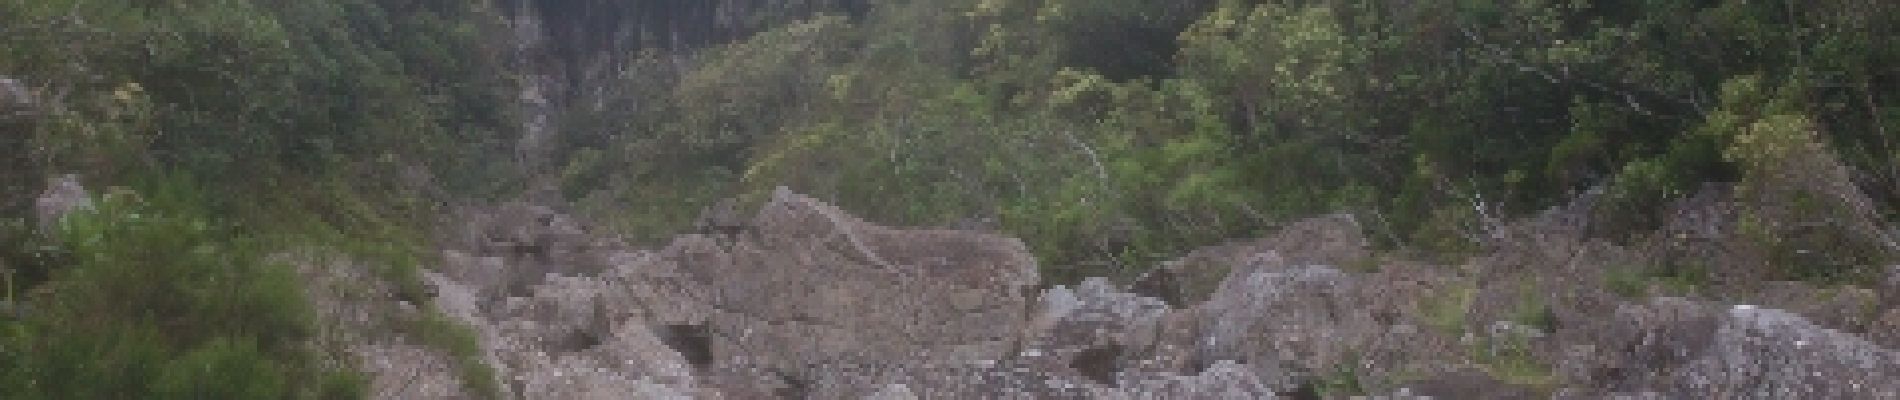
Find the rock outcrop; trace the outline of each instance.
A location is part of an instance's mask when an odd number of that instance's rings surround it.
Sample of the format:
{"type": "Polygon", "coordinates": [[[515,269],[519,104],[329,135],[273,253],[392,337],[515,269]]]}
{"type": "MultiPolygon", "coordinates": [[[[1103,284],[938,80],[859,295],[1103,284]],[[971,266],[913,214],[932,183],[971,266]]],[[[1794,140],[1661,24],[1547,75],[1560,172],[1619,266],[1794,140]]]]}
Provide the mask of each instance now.
{"type": "Polygon", "coordinates": [[[1135,293],[1164,300],[1176,305],[1187,306],[1207,300],[1231,273],[1232,267],[1265,263],[1274,264],[1354,266],[1371,262],[1370,245],[1356,219],[1350,215],[1336,214],[1292,222],[1274,234],[1264,238],[1240,241],[1199,249],[1178,260],[1164,263],[1140,277],[1132,286],[1135,293]]]}
{"type": "Polygon", "coordinates": [[[669,252],[682,271],[707,287],[712,312],[706,315],[714,364],[725,369],[769,372],[784,381],[783,391],[796,393],[826,384],[829,377],[814,373],[821,370],[883,369],[927,362],[972,362],[998,359],[1006,353],[1027,318],[1023,289],[1038,282],[1034,262],[1018,240],[964,232],[890,229],[867,224],[813,199],[781,191],[753,218],[751,234],[681,239],[669,252]]]}
{"type": "MultiPolygon", "coordinates": [[[[1127,288],[1102,278],[1043,287],[1030,254],[1014,239],[983,232],[892,228],[867,223],[812,198],[780,190],[747,219],[727,204],[696,233],[680,236],[660,250],[637,250],[596,234],[548,209],[516,205],[469,211],[442,268],[429,274],[436,308],[474,327],[507,395],[524,398],[1125,399],[1166,398],[1206,399],[1327,398],[1379,394],[1370,398],[1878,398],[1895,395],[1900,356],[1867,338],[1818,325],[1799,311],[1735,308],[1705,300],[1616,296],[1605,291],[1594,265],[1623,262],[1633,253],[1605,244],[1553,236],[1504,247],[1461,267],[1373,260],[1350,217],[1324,217],[1295,223],[1268,239],[1206,249],[1158,269],[1127,288]]],[[[420,391],[386,392],[408,397],[433,397],[420,391]]]]}
{"type": "Polygon", "coordinates": [[[1900,352],[1884,349],[1852,335],[1819,327],[1801,317],[1779,310],[1738,307],[1726,312],[1701,357],[1686,365],[1674,375],[1667,391],[1678,396],[1702,396],[1713,398],[1900,398],[1900,352]]]}
{"type": "Polygon", "coordinates": [[[808,197],[780,191],[739,231],[684,235],[657,253],[589,244],[595,241],[534,208],[507,207],[487,213],[494,218],[467,218],[466,250],[450,252],[443,274],[431,276],[443,289],[442,308],[476,326],[514,392],[530,397],[572,398],[639,387],[645,394],[665,390],[696,398],[716,393],[745,399],[750,394],[794,395],[822,391],[867,395],[888,385],[838,388],[855,378],[838,376],[849,372],[931,368],[935,364],[992,361],[1006,357],[1028,320],[1027,288],[1038,282],[1035,264],[1019,241],[994,235],[947,231],[890,229],[866,223],[808,197]],[[571,263],[607,264],[597,273],[571,263]]]}

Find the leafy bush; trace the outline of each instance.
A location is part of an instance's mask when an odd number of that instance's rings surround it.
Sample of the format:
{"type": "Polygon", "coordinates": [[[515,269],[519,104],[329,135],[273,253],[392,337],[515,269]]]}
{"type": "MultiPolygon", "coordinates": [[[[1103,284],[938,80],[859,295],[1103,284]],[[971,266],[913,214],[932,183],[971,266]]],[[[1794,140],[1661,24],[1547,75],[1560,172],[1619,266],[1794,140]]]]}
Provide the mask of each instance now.
{"type": "Polygon", "coordinates": [[[1795,100],[1804,89],[1797,81],[1773,89],[1756,77],[1739,77],[1723,85],[1723,107],[1712,114],[1702,132],[1727,145],[1721,154],[1742,173],[1737,196],[1745,201],[1747,214],[1743,216],[1742,233],[1766,251],[1778,278],[1826,281],[1859,281],[1873,278],[1875,267],[1892,260],[1900,249],[1893,236],[1881,224],[1879,206],[1854,183],[1854,172],[1821,137],[1816,120],[1800,112],[1795,100]]]}
{"type": "Polygon", "coordinates": [[[356,396],[329,371],[317,365],[306,343],[313,333],[312,314],[289,267],[265,262],[255,244],[190,208],[161,198],[147,201],[128,191],[97,200],[95,209],[65,217],[57,238],[44,249],[59,261],[48,280],[22,299],[27,311],[23,318],[3,325],[9,329],[0,349],[7,357],[0,364],[0,389],[18,398],[304,398],[319,395],[356,396]]]}

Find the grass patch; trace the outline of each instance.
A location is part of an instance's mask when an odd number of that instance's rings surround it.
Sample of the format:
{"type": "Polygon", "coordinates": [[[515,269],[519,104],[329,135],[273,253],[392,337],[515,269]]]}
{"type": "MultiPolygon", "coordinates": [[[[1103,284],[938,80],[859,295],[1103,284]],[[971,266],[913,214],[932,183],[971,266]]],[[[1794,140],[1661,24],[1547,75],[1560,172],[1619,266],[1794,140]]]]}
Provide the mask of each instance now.
{"type": "Polygon", "coordinates": [[[1425,299],[1418,304],[1418,311],[1427,325],[1438,330],[1443,333],[1455,337],[1463,334],[1465,326],[1465,321],[1470,306],[1476,295],[1476,288],[1467,283],[1456,283],[1443,288],[1435,295],[1425,299]]]}
{"type": "Polygon", "coordinates": [[[1348,271],[1354,272],[1371,274],[1383,271],[1383,264],[1381,258],[1377,255],[1368,255],[1368,256],[1356,259],[1349,262],[1342,266],[1348,271]]]}
{"type": "Polygon", "coordinates": [[[1708,285],[1710,281],[1708,266],[1700,262],[1685,262],[1654,265],[1632,265],[1612,267],[1604,272],[1603,283],[1608,291],[1626,298],[1636,298],[1650,295],[1652,288],[1663,294],[1670,295],[1689,295],[1697,292],[1708,285]]]}
{"type": "Polygon", "coordinates": [[[1537,288],[1533,285],[1526,283],[1521,289],[1519,302],[1512,311],[1512,320],[1537,329],[1544,332],[1551,332],[1556,327],[1556,317],[1554,312],[1538,294],[1537,288]]]}
{"type": "Polygon", "coordinates": [[[1514,334],[1501,337],[1488,337],[1476,342],[1472,349],[1472,358],[1491,376],[1509,384],[1531,387],[1547,390],[1553,388],[1557,382],[1556,373],[1550,365],[1537,359],[1530,351],[1530,338],[1514,334]]]}

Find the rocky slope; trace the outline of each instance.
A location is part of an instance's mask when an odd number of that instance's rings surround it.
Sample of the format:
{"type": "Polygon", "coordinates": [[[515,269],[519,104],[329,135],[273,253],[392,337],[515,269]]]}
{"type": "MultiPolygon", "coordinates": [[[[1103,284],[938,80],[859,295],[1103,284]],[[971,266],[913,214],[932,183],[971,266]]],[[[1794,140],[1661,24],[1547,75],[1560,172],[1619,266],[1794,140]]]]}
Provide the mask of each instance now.
{"type": "MultiPolygon", "coordinates": [[[[546,208],[517,204],[464,211],[442,266],[427,276],[439,310],[473,326],[507,396],[523,398],[878,398],[1426,398],[1893,398],[1900,395],[1900,354],[1890,336],[1900,318],[1893,288],[1815,288],[1791,283],[1719,296],[1618,295],[1603,284],[1613,266],[1644,261],[1644,251],[1537,228],[1536,220],[1499,234],[1516,239],[1460,266],[1433,265],[1371,255],[1353,218],[1334,215],[1291,224],[1274,236],[1197,251],[1124,287],[1100,278],[1065,287],[1044,285],[1020,241],[983,232],[877,227],[809,197],[780,190],[751,217],[713,216],[700,232],[680,236],[662,250],[641,250],[588,232],[582,223],[546,208]]],[[[432,358],[401,355],[402,345],[378,345],[366,359],[410,368],[375,368],[377,395],[388,398],[455,398],[453,377],[414,378],[432,358]]]]}

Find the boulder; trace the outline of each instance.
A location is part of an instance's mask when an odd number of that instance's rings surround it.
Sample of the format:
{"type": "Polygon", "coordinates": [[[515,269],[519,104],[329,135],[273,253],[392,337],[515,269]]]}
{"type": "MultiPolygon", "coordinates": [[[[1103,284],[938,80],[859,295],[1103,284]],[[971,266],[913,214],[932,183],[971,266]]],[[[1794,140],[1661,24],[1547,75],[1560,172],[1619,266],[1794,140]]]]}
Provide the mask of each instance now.
{"type": "Polygon", "coordinates": [[[599,274],[613,264],[604,257],[614,254],[617,246],[611,239],[590,236],[578,221],[549,207],[515,202],[489,207],[468,207],[456,211],[449,225],[456,227],[446,239],[453,248],[445,251],[444,271],[457,280],[472,285],[486,304],[503,297],[528,295],[529,288],[544,281],[549,275],[586,276],[599,274]]]}
{"type": "Polygon", "coordinates": [[[1230,361],[1217,361],[1198,375],[1140,377],[1126,380],[1118,387],[1096,391],[1095,398],[1102,399],[1203,399],[1214,400],[1275,399],[1280,397],[1246,367],[1230,361]]]}
{"type": "Polygon", "coordinates": [[[81,184],[79,176],[75,174],[64,174],[48,182],[46,187],[35,200],[35,216],[41,231],[50,234],[64,217],[78,211],[92,209],[92,203],[90,195],[86,188],[81,184]]]}
{"type": "Polygon", "coordinates": [[[1075,287],[1057,286],[1043,292],[1040,309],[1025,337],[1024,351],[1019,356],[1048,366],[1050,371],[1087,379],[1102,385],[1115,385],[1130,376],[1148,373],[1188,373],[1192,360],[1187,350],[1192,344],[1191,335],[1165,335],[1164,331],[1180,327],[1182,319],[1169,317],[1176,312],[1158,299],[1139,296],[1119,290],[1103,278],[1089,278],[1075,287]]]}
{"type": "Polygon", "coordinates": [[[1199,358],[1209,361],[1231,359],[1245,362],[1268,386],[1290,391],[1338,364],[1350,361],[1355,349],[1379,330],[1367,311],[1355,308],[1350,298],[1355,280],[1330,267],[1309,266],[1241,273],[1230,276],[1210,300],[1201,306],[1202,341],[1198,345],[1199,358]]]}
{"type": "Polygon", "coordinates": [[[1350,214],[1335,214],[1296,221],[1267,237],[1198,249],[1177,260],[1164,263],[1140,277],[1132,286],[1135,293],[1145,296],[1158,298],[1178,307],[1188,307],[1206,300],[1236,268],[1253,268],[1264,265],[1311,265],[1356,266],[1371,261],[1370,243],[1356,219],[1350,214]]]}
{"type": "Polygon", "coordinates": [[[868,224],[819,201],[780,189],[750,223],[757,233],[722,247],[697,247],[682,256],[681,269],[708,282],[714,311],[710,323],[715,362],[756,365],[804,380],[817,379],[799,371],[816,364],[902,364],[912,360],[957,361],[995,359],[1004,355],[1027,320],[1024,290],[1038,281],[1034,260],[1018,240],[993,235],[958,231],[892,229],[868,224]]]}
{"type": "Polygon", "coordinates": [[[876,392],[864,398],[866,400],[915,400],[919,399],[908,386],[901,384],[890,384],[880,389],[876,392]]]}
{"type": "Polygon", "coordinates": [[[1787,311],[1742,306],[1731,309],[1722,318],[1702,356],[1678,369],[1664,391],[1681,398],[1796,398],[1809,399],[1832,398],[1900,398],[1900,353],[1882,348],[1854,335],[1819,327],[1803,318],[1787,311]]]}
{"type": "Polygon", "coordinates": [[[33,108],[37,107],[38,101],[25,83],[15,78],[0,76],[0,119],[30,112],[33,108]]]}
{"type": "Polygon", "coordinates": [[[694,224],[696,232],[703,234],[734,235],[742,233],[748,230],[749,222],[739,208],[739,198],[728,198],[719,201],[707,207],[696,220],[694,224]]]}

